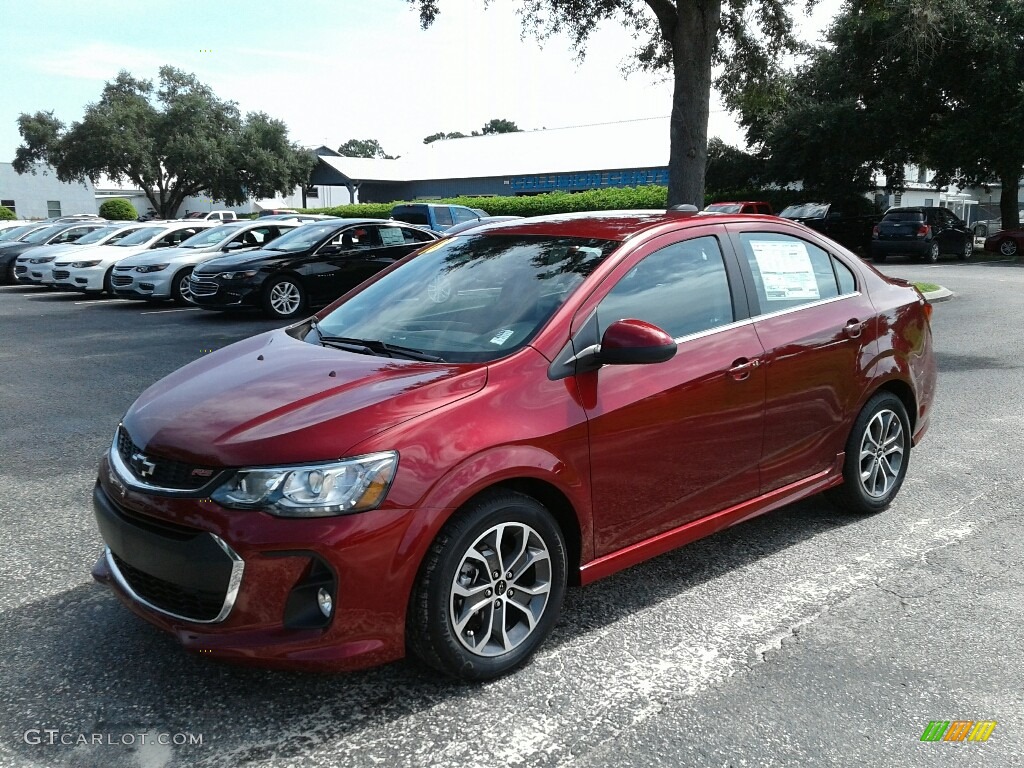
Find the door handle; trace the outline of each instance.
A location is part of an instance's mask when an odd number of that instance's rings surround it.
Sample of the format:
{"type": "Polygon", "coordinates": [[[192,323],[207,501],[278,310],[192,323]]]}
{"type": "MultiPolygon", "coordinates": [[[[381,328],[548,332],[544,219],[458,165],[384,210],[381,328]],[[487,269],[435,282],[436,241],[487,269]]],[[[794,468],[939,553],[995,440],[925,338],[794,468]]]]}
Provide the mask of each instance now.
{"type": "Polygon", "coordinates": [[[850,319],[844,328],[844,332],[847,337],[852,339],[856,339],[860,337],[866,324],[856,319],[850,319]]]}
{"type": "Polygon", "coordinates": [[[728,369],[728,373],[735,381],[743,381],[750,378],[751,372],[760,366],[761,360],[757,358],[751,359],[741,358],[733,362],[733,366],[728,369]]]}

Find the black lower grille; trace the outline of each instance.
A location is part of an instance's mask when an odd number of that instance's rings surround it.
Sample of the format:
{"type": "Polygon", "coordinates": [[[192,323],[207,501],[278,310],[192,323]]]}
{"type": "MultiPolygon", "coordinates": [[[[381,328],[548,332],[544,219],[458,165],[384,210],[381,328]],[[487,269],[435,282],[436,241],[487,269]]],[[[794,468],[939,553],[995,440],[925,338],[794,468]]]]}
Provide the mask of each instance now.
{"type": "Polygon", "coordinates": [[[189,288],[192,294],[196,296],[211,296],[216,294],[219,288],[218,284],[211,281],[204,281],[193,278],[189,283],[189,288]]]}
{"type": "Polygon", "coordinates": [[[125,428],[121,426],[117,435],[117,450],[122,460],[137,478],[148,485],[177,490],[197,490],[208,484],[218,472],[214,469],[148,455],[134,443],[125,428]]]}
{"type": "Polygon", "coordinates": [[[116,275],[116,274],[112,276],[111,281],[114,286],[122,286],[120,287],[131,285],[134,279],[130,276],[116,275]]]}
{"type": "Polygon", "coordinates": [[[219,615],[224,604],[226,595],[222,592],[192,589],[168,582],[144,572],[128,564],[112,552],[111,554],[115,563],[125,580],[136,594],[157,608],[179,616],[200,621],[211,621],[219,615]]]}
{"type": "Polygon", "coordinates": [[[52,274],[53,274],[54,279],[61,280],[66,279],[70,277],[70,272],[67,270],[53,270],[52,274]]]}
{"type": "Polygon", "coordinates": [[[20,265],[15,267],[15,273],[21,275],[19,274],[24,274],[29,269],[25,266],[20,266],[20,265]]]}

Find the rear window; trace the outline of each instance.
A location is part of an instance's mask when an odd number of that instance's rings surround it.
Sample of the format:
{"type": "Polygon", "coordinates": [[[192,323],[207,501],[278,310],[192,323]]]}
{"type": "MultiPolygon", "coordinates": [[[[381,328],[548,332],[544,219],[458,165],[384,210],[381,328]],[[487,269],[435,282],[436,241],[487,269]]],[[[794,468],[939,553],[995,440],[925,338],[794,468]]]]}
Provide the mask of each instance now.
{"type": "Polygon", "coordinates": [[[892,211],[884,214],[883,221],[896,222],[920,222],[924,220],[924,213],[920,211],[892,211]]]}
{"type": "Polygon", "coordinates": [[[424,208],[394,208],[391,215],[394,219],[408,223],[429,226],[430,223],[424,208]]]}

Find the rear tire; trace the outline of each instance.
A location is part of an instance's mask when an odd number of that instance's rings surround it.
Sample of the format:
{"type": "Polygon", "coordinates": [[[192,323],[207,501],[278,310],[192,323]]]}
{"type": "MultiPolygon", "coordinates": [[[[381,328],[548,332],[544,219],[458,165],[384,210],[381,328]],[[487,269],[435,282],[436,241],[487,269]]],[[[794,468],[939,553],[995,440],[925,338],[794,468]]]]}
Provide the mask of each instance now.
{"type": "Polygon", "coordinates": [[[911,430],[906,410],[901,400],[890,392],[882,391],[873,396],[858,415],[847,441],[843,472],[844,484],[826,492],[826,496],[838,507],[856,514],[873,514],[884,510],[889,506],[900,490],[908,468],[911,446],[911,430]]]}
{"type": "Polygon", "coordinates": [[[974,244],[972,239],[969,235],[965,240],[965,244],[959,258],[963,261],[969,260],[973,254],[974,244]]]}
{"type": "Polygon", "coordinates": [[[567,569],[566,546],[560,529],[546,508],[532,497],[509,491],[496,491],[485,495],[454,515],[444,527],[426,555],[410,599],[406,630],[407,648],[424,663],[448,675],[468,680],[486,680],[508,673],[525,662],[543,642],[557,622],[565,592],[567,569]]]}
{"type": "Polygon", "coordinates": [[[1016,241],[1008,238],[1001,241],[999,245],[999,252],[1004,256],[1016,256],[1018,252],[1018,247],[1016,241]]]}

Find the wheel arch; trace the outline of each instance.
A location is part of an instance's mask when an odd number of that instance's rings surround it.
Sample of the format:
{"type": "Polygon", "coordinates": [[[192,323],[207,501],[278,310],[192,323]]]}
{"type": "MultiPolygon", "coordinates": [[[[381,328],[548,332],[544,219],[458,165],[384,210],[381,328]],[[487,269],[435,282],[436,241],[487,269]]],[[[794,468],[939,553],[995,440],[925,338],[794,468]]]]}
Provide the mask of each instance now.
{"type": "Polygon", "coordinates": [[[912,389],[908,383],[902,380],[894,378],[881,383],[870,391],[860,406],[861,411],[873,397],[881,392],[888,392],[894,394],[904,405],[910,424],[911,435],[916,429],[918,417],[917,399],[912,389]]]}

